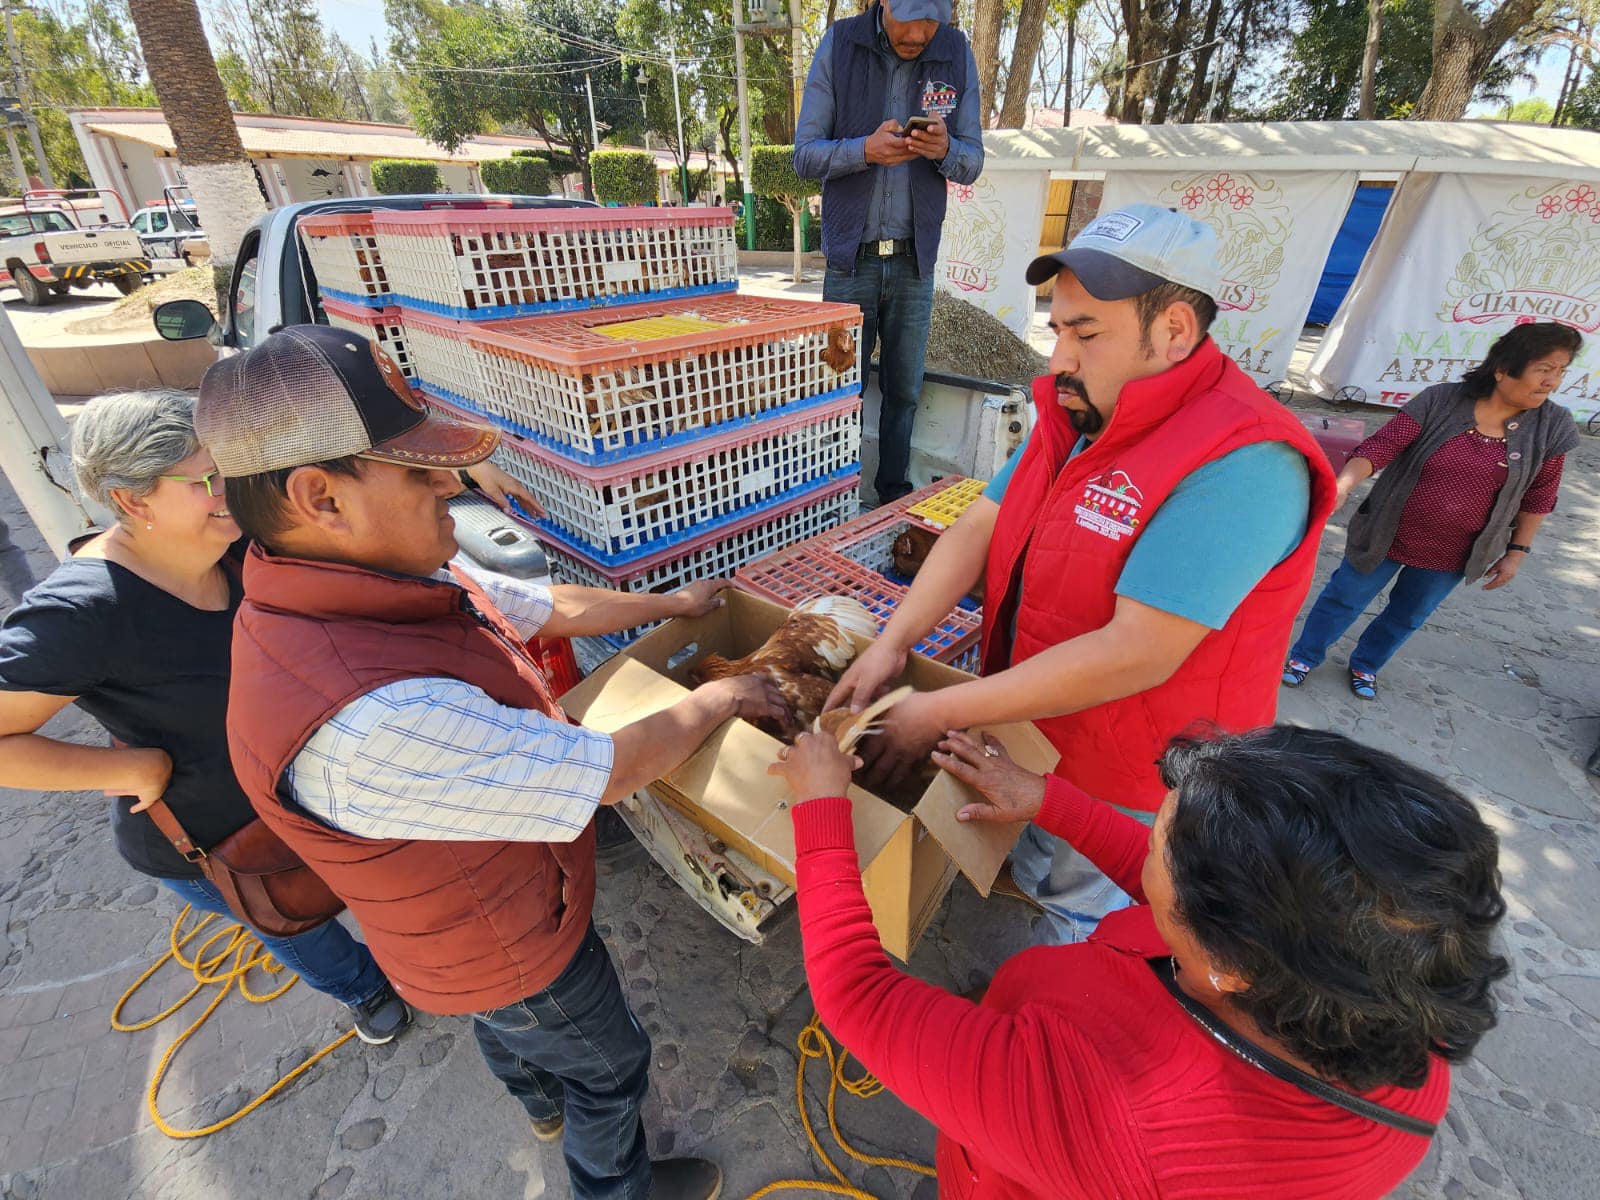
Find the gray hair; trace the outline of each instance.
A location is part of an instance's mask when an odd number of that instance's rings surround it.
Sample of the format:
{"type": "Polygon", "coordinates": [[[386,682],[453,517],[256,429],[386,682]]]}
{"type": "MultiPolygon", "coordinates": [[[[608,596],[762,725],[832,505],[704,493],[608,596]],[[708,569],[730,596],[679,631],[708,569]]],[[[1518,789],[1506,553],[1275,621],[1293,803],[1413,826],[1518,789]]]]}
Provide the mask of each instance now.
{"type": "Polygon", "coordinates": [[[111,491],[122,488],[140,497],[151,492],[159,482],[159,477],[201,448],[194,426],[194,399],[185,393],[170,389],[149,389],[107,394],[91,400],[76,418],[71,437],[72,460],[79,488],[121,518],[126,516],[112,500],[111,491]]]}

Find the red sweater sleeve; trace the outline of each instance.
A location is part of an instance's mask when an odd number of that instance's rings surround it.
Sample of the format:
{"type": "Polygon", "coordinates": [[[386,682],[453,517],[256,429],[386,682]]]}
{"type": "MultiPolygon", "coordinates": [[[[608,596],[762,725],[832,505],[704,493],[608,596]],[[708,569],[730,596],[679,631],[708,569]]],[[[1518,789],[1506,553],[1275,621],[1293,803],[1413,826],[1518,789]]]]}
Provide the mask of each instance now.
{"type": "Polygon", "coordinates": [[[1520,512],[1531,514],[1547,514],[1554,511],[1564,467],[1564,455],[1557,455],[1544,462],[1524,495],[1520,505],[1520,512]]]}
{"type": "Polygon", "coordinates": [[[1087,858],[1114,883],[1138,903],[1145,903],[1141,875],[1149,850],[1150,829],[1141,822],[1096,799],[1061,776],[1051,774],[1046,776],[1045,798],[1035,823],[1046,832],[1066,841],[1087,858]]]}
{"type": "Polygon", "coordinates": [[[1048,1037],[1038,1012],[1003,1013],[977,1005],[897,970],[882,949],[861,884],[849,801],[841,797],[804,802],[793,810],[798,900],[807,976],[817,1009],[827,1027],[885,1086],[951,1138],[987,1161],[1006,1164],[1006,1175],[1044,1196],[1059,1191],[1059,1180],[1105,1170],[1125,1174],[1124,1147],[1070,1139],[1059,1114],[1083,1097],[1109,1103],[1107,1074],[1094,1049],[1069,1032],[1065,1040],[1073,1056],[1063,1058],[1063,1037],[1048,1037]],[[1104,1157],[1101,1163],[1085,1162],[1085,1155],[1104,1157]]]}
{"type": "Polygon", "coordinates": [[[1421,427],[1413,417],[1403,412],[1397,414],[1350,452],[1349,458],[1363,457],[1371,462],[1375,473],[1384,469],[1421,433],[1421,427]]]}

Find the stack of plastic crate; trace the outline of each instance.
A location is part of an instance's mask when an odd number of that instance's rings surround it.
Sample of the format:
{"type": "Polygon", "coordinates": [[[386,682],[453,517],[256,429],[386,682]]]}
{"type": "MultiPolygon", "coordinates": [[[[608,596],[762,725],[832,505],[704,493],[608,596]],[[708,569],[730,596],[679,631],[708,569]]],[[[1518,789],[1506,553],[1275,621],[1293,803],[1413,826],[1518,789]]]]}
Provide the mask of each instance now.
{"type": "Polygon", "coordinates": [[[737,295],[732,213],[715,209],[553,209],[373,214],[374,239],[400,314],[417,385],[435,404],[502,429],[496,461],[540,498],[549,514],[535,522],[557,579],[639,592],[665,592],[699,578],[729,574],[751,559],[831,530],[856,513],[860,445],[859,310],[855,306],[737,295]]]}
{"type": "Polygon", "coordinates": [[[356,333],[383,346],[410,379],[415,376],[403,326],[403,316],[394,299],[373,230],[373,213],[343,213],[309,217],[299,222],[298,229],[318,284],[322,306],[330,324],[356,333]]]}
{"type": "MultiPolygon", "coordinates": [[[[816,594],[852,595],[873,613],[881,630],[907,592],[912,581],[895,571],[893,545],[909,526],[917,526],[935,535],[948,527],[983,489],[983,481],[944,479],[847,523],[828,533],[743,566],[735,576],[739,587],[789,606],[816,594]]],[[[918,653],[969,671],[977,670],[982,606],[968,597],[947,615],[914,647],[918,653]]]]}

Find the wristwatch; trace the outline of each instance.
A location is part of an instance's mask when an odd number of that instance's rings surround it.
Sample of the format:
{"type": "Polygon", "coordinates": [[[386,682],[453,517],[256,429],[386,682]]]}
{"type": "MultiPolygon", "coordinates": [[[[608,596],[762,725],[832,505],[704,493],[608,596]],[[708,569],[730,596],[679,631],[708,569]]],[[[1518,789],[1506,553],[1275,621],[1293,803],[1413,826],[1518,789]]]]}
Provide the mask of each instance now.
{"type": "Polygon", "coordinates": [[[1525,553],[1531,553],[1532,548],[1531,545],[1514,543],[1510,543],[1507,547],[1507,551],[1519,551],[1525,553]]]}

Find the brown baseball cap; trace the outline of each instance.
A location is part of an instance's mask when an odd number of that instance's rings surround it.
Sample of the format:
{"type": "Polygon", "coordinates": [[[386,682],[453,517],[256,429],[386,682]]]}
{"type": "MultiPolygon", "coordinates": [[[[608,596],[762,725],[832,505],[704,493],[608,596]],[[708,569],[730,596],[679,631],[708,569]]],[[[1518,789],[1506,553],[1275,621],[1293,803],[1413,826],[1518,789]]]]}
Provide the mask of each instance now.
{"type": "Polygon", "coordinates": [[[345,330],[318,324],[283,327],[246,352],[216,361],[203,376],[195,412],[196,433],[224,476],[245,477],[352,455],[405,465],[453,470],[487,459],[499,442],[498,431],[455,420],[429,408],[413,390],[389,354],[374,342],[345,330]]]}

